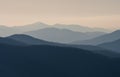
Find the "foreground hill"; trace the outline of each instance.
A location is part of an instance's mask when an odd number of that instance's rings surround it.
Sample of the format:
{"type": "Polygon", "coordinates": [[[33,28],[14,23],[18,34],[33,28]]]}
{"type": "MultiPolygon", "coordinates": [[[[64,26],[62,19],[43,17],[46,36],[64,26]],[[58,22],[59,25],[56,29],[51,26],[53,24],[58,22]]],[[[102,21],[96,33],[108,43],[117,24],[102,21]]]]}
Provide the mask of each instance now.
{"type": "Polygon", "coordinates": [[[6,45],[0,44],[0,76],[3,77],[116,77],[120,76],[119,73],[120,67],[120,63],[119,59],[111,58],[98,54],[93,53],[90,51],[75,48],[67,47],[51,46],[47,45],[29,46],[23,47],[6,45]]]}
{"type": "Polygon", "coordinates": [[[104,43],[110,42],[120,39],[120,30],[116,30],[118,31],[115,31],[111,33],[100,36],[89,40],[79,41],[71,42],[74,44],[78,44],[91,45],[98,45],[104,43]]]}

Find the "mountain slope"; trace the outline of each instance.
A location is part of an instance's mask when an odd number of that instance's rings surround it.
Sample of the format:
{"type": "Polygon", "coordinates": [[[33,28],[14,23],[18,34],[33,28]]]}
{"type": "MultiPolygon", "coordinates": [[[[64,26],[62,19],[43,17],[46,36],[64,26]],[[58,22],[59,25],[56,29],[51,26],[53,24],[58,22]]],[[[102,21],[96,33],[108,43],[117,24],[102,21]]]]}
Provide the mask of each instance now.
{"type": "Polygon", "coordinates": [[[0,44],[1,44],[14,45],[19,46],[17,45],[22,46],[26,45],[28,44],[18,41],[17,41],[13,39],[0,37],[0,44]]]}
{"type": "Polygon", "coordinates": [[[111,33],[100,36],[89,40],[79,41],[72,42],[72,43],[77,44],[91,45],[96,45],[100,44],[114,41],[120,39],[120,30],[116,30],[118,31],[115,31],[111,33]]]}
{"type": "Polygon", "coordinates": [[[110,50],[115,51],[120,53],[120,39],[112,42],[106,43],[104,43],[97,46],[99,46],[110,50]]]}
{"type": "Polygon", "coordinates": [[[101,46],[97,46],[87,45],[69,45],[67,46],[72,47],[86,50],[90,51],[94,53],[99,54],[110,57],[117,57],[115,58],[120,57],[120,53],[112,51],[112,50],[105,48],[101,46]]]}
{"type": "Polygon", "coordinates": [[[106,34],[102,32],[87,32],[85,33],[72,31],[67,29],[63,29],[53,28],[44,28],[46,29],[35,30],[37,31],[32,31],[24,33],[25,34],[32,36],[37,38],[42,39],[49,41],[57,42],[64,43],[69,43],[73,41],[79,40],[83,40],[87,39],[85,40],[89,39],[94,38],[101,35],[106,34]]]}
{"type": "Polygon", "coordinates": [[[0,45],[0,67],[1,65],[0,72],[1,70],[0,75],[2,77],[113,77],[120,76],[119,73],[120,67],[119,58],[117,62],[116,59],[106,58],[108,57],[100,55],[99,54],[95,54],[90,51],[79,49],[68,47],[49,46],[48,45],[34,46],[20,47],[16,46],[0,45]]]}
{"type": "Polygon", "coordinates": [[[38,39],[31,36],[26,35],[22,34],[14,34],[16,35],[12,35],[5,38],[8,38],[13,39],[27,44],[30,45],[56,45],[57,43],[50,42],[38,39]]]}
{"type": "Polygon", "coordinates": [[[44,23],[40,22],[36,22],[36,23],[29,24],[21,26],[17,26],[11,27],[15,30],[19,30],[20,32],[18,33],[23,33],[24,32],[37,30],[42,29],[49,27],[50,27],[50,26],[44,23]]]}
{"type": "Polygon", "coordinates": [[[22,26],[17,26],[9,27],[2,25],[0,27],[0,36],[4,36],[2,37],[11,35],[16,34],[20,34],[27,31],[31,31],[41,29],[48,27],[50,27],[48,25],[43,23],[38,22],[36,23],[30,24],[22,26]]]}
{"type": "MultiPolygon", "coordinates": [[[[77,48],[86,50],[91,51],[94,53],[100,54],[111,57],[118,57],[117,53],[115,53],[111,51],[109,51],[105,49],[95,46],[85,45],[75,45],[65,44],[50,42],[46,41],[35,38],[27,35],[21,34],[17,34],[15,35],[10,36],[5,38],[8,39],[12,39],[20,42],[25,43],[26,47],[28,45],[50,45],[54,46],[67,47],[77,48]]],[[[8,43],[7,40],[6,42],[8,43]]],[[[20,45],[23,46],[25,45],[20,45]]],[[[10,43],[10,40],[9,41],[10,43]]],[[[12,41],[11,42],[12,44],[12,41]]]]}
{"type": "Polygon", "coordinates": [[[13,30],[12,28],[4,26],[5,25],[0,25],[0,37],[11,35],[12,34],[17,32],[15,31],[20,31],[18,30],[13,30]]]}

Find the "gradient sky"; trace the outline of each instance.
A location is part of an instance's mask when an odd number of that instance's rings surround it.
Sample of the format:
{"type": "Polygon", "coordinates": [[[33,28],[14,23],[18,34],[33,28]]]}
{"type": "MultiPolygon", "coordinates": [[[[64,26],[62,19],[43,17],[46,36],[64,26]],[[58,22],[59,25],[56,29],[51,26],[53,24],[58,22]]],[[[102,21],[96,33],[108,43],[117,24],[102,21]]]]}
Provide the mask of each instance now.
{"type": "Polygon", "coordinates": [[[92,27],[100,27],[113,29],[118,28],[120,28],[120,0],[0,0],[0,24],[2,25],[15,26],[15,25],[17,26],[26,24],[41,21],[39,22],[44,22],[48,24],[62,23],[63,24],[78,24],[87,26],[92,27]]]}

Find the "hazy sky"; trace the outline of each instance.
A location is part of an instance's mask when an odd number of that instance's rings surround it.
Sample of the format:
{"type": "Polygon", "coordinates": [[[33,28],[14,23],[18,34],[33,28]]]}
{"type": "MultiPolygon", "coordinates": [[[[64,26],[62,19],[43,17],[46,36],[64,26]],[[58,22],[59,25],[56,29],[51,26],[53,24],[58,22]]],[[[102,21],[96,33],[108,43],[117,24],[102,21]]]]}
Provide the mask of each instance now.
{"type": "Polygon", "coordinates": [[[60,23],[67,24],[78,24],[87,26],[92,27],[96,27],[113,28],[120,28],[120,0],[0,0],[0,24],[11,26],[18,25],[22,25],[26,24],[40,21],[43,22],[50,24],[60,23]]]}

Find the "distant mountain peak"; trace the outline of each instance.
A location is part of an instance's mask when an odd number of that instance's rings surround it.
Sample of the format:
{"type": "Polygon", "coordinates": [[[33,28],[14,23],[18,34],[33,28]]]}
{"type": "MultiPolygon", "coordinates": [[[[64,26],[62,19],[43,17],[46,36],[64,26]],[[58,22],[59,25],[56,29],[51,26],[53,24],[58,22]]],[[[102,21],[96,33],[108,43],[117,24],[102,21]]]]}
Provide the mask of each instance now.
{"type": "Polygon", "coordinates": [[[41,22],[37,22],[29,24],[22,26],[24,27],[28,27],[29,28],[31,26],[35,27],[36,26],[48,26],[48,24],[41,22]]]}
{"type": "Polygon", "coordinates": [[[42,25],[48,25],[48,24],[41,22],[36,22],[31,24],[42,25]]]}

